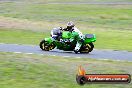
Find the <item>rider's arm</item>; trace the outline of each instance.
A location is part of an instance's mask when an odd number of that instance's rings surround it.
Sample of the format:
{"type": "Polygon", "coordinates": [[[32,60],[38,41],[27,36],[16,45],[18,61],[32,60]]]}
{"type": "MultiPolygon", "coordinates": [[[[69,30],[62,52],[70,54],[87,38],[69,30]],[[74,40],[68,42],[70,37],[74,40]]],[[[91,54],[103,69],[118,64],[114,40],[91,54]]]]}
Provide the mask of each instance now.
{"type": "Polygon", "coordinates": [[[66,29],[68,28],[63,28],[64,31],[68,30],[66,29]]]}

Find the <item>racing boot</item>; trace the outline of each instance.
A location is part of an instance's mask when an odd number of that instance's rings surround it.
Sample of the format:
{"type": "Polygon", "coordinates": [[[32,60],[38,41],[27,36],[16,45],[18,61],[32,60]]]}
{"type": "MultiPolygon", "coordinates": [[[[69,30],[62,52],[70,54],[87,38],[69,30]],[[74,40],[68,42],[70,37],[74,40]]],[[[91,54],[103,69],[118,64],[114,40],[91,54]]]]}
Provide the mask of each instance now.
{"type": "Polygon", "coordinates": [[[79,51],[81,47],[82,43],[77,42],[76,46],[74,50],[75,53],[77,54],[79,51]]]}

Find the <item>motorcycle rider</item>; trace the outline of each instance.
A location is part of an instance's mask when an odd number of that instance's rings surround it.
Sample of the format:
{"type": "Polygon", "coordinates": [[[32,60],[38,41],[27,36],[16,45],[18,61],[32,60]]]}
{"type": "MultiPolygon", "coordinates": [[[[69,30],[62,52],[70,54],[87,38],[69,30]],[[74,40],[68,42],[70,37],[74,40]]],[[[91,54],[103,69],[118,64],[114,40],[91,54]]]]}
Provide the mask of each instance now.
{"type": "Polygon", "coordinates": [[[82,40],[83,36],[82,32],[80,32],[80,30],[76,28],[74,23],[71,21],[67,23],[67,27],[63,29],[64,31],[77,32],[79,33],[79,36],[82,40]]]}
{"type": "MultiPolygon", "coordinates": [[[[54,28],[53,29],[51,32],[51,35],[52,39],[53,39],[57,40],[61,42],[63,41],[62,37],[61,39],[62,31],[64,31],[77,32],[79,35],[80,41],[77,41],[76,47],[75,47],[74,51],[79,51],[80,48],[82,44],[83,40],[83,35],[81,31],[80,33],[80,30],[76,28],[73,22],[71,21],[67,23],[67,27],[63,29],[62,27],[54,28]]],[[[74,40],[72,39],[69,41],[71,42],[74,40]]]]}
{"type": "MultiPolygon", "coordinates": [[[[76,47],[75,47],[74,51],[79,51],[80,48],[82,44],[84,38],[83,37],[82,31],[81,33],[80,30],[76,28],[74,23],[71,21],[67,23],[67,27],[63,29],[64,31],[77,32],[79,35],[80,41],[77,41],[76,47]]],[[[72,40],[71,39],[71,41],[72,41],[72,40]]]]}

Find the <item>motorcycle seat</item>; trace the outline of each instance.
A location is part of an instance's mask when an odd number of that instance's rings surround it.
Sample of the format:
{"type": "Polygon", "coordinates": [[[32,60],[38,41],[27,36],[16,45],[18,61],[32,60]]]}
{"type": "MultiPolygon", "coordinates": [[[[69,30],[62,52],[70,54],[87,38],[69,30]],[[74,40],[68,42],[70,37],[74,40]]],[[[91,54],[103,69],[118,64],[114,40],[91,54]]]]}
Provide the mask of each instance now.
{"type": "Polygon", "coordinates": [[[86,33],[85,38],[93,38],[95,36],[92,34],[87,34],[86,33]]]}

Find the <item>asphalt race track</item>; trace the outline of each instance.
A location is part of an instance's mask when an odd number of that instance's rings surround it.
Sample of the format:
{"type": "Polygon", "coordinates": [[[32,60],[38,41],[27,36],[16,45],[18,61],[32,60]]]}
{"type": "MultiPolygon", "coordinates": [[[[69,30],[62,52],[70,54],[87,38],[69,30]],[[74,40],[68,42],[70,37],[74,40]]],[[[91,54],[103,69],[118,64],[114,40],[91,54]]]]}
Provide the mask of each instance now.
{"type": "Polygon", "coordinates": [[[53,56],[57,56],[70,57],[72,58],[73,57],[82,59],[80,58],[91,58],[98,59],[109,60],[107,59],[113,60],[128,61],[132,61],[132,52],[125,51],[121,51],[105,50],[100,50],[94,49],[91,53],[87,54],[83,53],[84,54],[75,54],[74,52],[68,51],[63,51],[55,49],[51,51],[42,51],[39,47],[39,46],[30,45],[26,45],[10,44],[0,44],[0,52],[10,52],[19,53],[34,54],[48,55],[53,56]]]}

